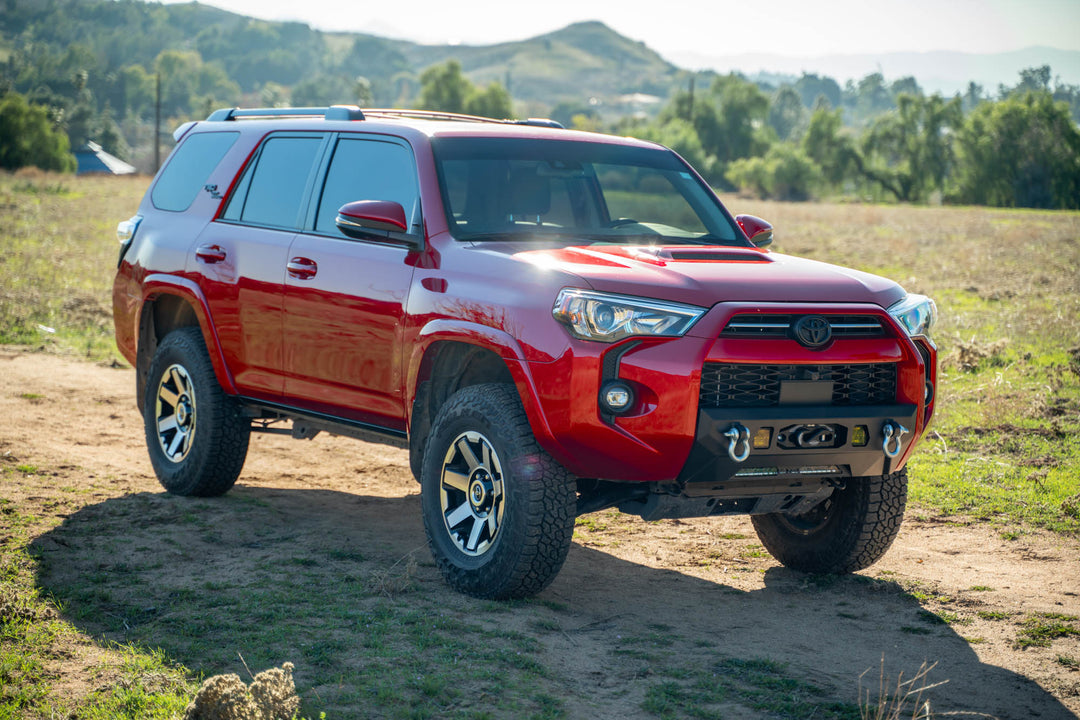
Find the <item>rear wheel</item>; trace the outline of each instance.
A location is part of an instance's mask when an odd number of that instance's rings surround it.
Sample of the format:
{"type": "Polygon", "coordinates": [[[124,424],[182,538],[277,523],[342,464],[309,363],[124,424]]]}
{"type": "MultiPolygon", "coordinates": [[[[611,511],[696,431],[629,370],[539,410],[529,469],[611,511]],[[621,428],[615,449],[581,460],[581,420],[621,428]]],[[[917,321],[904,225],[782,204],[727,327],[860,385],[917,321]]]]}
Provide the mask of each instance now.
{"type": "Polygon", "coordinates": [[[143,408],[144,426],[150,459],[159,480],[166,490],[177,495],[206,497],[224,494],[232,487],[242,468],[247,454],[250,432],[250,421],[242,415],[236,401],[223,392],[217,381],[199,328],[181,328],[169,334],[159,345],[150,366],[143,408]]]}
{"type": "Polygon", "coordinates": [[[753,525],[762,544],[773,556],[787,567],[808,573],[849,573],[868,567],[881,558],[892,544],[900,528],[906,503],[907,475],[905,469],[890,475],[849,479],[845,488],[836,490],[830,497],[808,512],[800,515],[789,515],[778,513],[752,516],[753,525]]]}
{"type": "Polygon", "coordinates": [[[423,518],[431,552],[446,581],[457,590],[476,597],[502,599],[525,597],[538,593],[552,581],[564,563],[573,535],[576,501],[576,485],[573,477],[537,445],[514,386],[488,384],[467,387],[455,393],[439,411],[428,437],[421,474],[423,518]]]}

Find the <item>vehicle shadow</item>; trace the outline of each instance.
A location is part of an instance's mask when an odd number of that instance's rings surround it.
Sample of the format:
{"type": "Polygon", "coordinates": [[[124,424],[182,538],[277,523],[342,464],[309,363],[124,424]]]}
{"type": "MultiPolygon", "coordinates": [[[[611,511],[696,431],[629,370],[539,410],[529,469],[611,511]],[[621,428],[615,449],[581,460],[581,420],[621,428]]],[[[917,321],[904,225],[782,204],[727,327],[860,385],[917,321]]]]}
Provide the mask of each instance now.
{"type": "MultiPolygon", "coordinates": [[[[980,661],[970,645],[946,624],[929,625],[919,605],[896,583],[865,577],[815,578],[774,566],[764,573],[764,587],[749,592],[677,571],[654,568],[575,543],[560,577],[534,601],[496,604],[467,598],[448,590],[431,561],[419,513],[418,495],[384,498],[333,491],[238,486],[221,499],[188,499],[160,493],[137,493],[85,506],[33,541],[40,590],[62,601],[64,616],[91,636],[163,650],[174,660],[204,674],[244,672],[239,653],[253,671],[294,661],[299,688],[349,715],[357,696],[339,690],[369,662],[385,661],[390,647],[407,656],[415,616],[446,618],[530,637],[532,658],[549,670],[539,675],[574,707],[588,707],[592,717],[627,717],[626,706],[606,714],[604,703],[655,677],[719,657],[767,660],[786,664],[784,671],[826,690],[836,700],[854,703],[858,676],[868,670],[863,686],[876,690],[883,657],[886,676],[910,678],[924,661],[938,664],[929,681],[950,681],[929,694],[935,711],[976,711],[1004,718],[1072,718],[1073,714],[1034,682],[1018,674],[980,661]],[[628,644],[661,634],[653,654],[628,653],[628,644]],[[381,625],[374,620],[389,614],[401,620],[381,625]]],[[[648,717],[638,702],[629,716],[648,717]]]]}

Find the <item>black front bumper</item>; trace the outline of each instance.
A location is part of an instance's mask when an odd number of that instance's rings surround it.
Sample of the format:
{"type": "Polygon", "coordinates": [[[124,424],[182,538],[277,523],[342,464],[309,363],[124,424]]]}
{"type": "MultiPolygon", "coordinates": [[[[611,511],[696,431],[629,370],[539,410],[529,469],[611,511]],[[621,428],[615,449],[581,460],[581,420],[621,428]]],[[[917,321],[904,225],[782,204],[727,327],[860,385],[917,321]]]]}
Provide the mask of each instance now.
{"type": "MultiPolygon", "coordinates": [[[[744,488],[747,496],[759,494],[763,486],[775,486],[775,491],[818,484],[821,479],[885,475],[896,470],[909,445],[914,442],[918,407],[911,404],[861,406],[789,406],[766,408],[728,408],[700,410],[694,447],[678,479],[687,496],[738,497],[744,488]],[[740,463],[729,454],[732,439],[723,433],[740,426],[746,429],[751,440],[766,427],[771,431],[768,447],[749,447],[749,455],[740,463]],[[833,437],[818,447],[801,444],[793,438],[797,433],[783,433],[785,429],[809,427],[828,427],[833,437]],[[889,443],[892,458],[885,451],[885,425],[890,422],[908,429],[897,444],[894,437],[889,443]]],[[[740,456],[747,447],[739,445],[734,455],[740,456]]]]}

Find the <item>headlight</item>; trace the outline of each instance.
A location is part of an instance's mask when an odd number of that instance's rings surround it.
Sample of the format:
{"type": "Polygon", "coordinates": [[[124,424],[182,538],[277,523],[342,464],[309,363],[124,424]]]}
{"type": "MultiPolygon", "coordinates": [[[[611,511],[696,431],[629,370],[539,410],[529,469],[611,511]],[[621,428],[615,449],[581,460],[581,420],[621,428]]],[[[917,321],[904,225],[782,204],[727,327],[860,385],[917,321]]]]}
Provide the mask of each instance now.
{"type": "Polygon", "coordinates": [[[572,334],[578,338],[610,343],[632,336],[652,336],[675,337],[683,335],[704,312],[704,308],[670,302],[566,288],[560,292],[552,311],[554,317],[568,326],[572,334]]]}
{"type": "Polygon", "coordinates": [[[906,298],[890,307],[888,311],[905,329],[912,336],[924,336],[929,337],[929,333],[936,321],[937,315],[937,308],[933,300],[923,295],[909,294],[906,298]]]}

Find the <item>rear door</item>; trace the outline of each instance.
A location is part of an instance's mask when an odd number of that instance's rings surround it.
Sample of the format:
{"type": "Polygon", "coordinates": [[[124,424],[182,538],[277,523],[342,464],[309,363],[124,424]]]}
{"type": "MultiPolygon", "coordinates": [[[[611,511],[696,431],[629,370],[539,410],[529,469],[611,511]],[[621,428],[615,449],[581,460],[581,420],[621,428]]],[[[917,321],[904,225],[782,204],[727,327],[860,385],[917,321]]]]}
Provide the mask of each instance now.
{"type": "Polygon", "coordinates": [[[405,430],[402,342],[403,320],[417,253],[405,240],[418,243],[423,231],[415,160],[408,144],[392,138],[349,133],[333,137],[325,171],[313,195],[305,230],[294,238],[290,251],[284,306],[284,357],[286,402],[298,407],[396,430],[405,430]],[[335,227],[336,211],[345,203],[362,200],[395,201],[403,206],[410,230],[401,237],[364,240],[348,238],[335,227]]]}
{"type": "Polygon", "coordinates": [[[282,328],[283,294],[289,247],[305,217],[319,162],[328,139],[325,133],[271,133],[250,160],[222,215],[205,229],[196,243],[195,261],[227,362],[241,394],[260,399],[280,401],[284,389],[282,328]]]}

